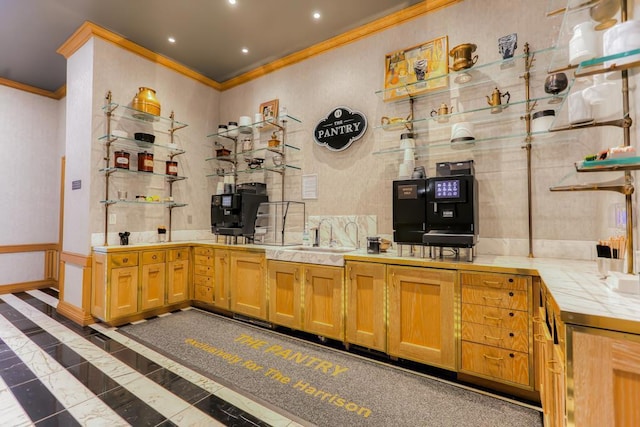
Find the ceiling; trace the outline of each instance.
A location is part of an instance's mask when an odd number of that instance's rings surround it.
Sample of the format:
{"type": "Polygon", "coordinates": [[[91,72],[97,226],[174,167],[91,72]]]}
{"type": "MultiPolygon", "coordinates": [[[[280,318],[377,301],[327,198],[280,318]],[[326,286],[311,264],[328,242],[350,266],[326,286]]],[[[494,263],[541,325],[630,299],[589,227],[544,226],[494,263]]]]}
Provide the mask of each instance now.
{"type": "Polygon", "coordinates": [[[0,77],[9,80],[53,92],[66,84],[66,59],[55,51],[86,21],[90,21],[143,47],[167,57],[215,81],[220,83],[278,59],[425,0],[237,0],[237,5],[230,5],[227,0],[0,0],[0,77]],[[311,16],[316,10],[322,15],[317,21],[311,16]],[[177,40],[172,44],[167,41],[170,36],[177,40]],[[244,46],[249,51],[245,54],[240,51],[244,46]]]}

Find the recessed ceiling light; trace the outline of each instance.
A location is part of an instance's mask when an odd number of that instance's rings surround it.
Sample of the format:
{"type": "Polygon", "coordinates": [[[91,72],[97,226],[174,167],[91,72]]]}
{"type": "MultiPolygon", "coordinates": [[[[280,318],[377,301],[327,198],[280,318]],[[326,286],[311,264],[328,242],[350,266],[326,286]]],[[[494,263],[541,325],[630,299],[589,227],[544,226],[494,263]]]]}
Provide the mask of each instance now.
{"type": "Polygon", "coordinates": [[[176,39],[174,37],[170,36],[169,38],[168,36],[168,41],[171,43],[175,43],[176,41],[176,39]]]}
{"type": "Polygon", "coordinates": [[[229,4],[234,5],[238,2],[235,0],[228,0],[229,2],[229,4]]]}
{"type": "Polygon", "coordinates": [[[319,12],[314,12],[313,14],[313,18],[317,20],[320,19],[321,15],[319,12]]]}
{"type": "Polygon", "coordinates": [[[243,54],[247,54],[249,52],[248,48],[242,48],[242,50],[241,50],[243,54]]]}

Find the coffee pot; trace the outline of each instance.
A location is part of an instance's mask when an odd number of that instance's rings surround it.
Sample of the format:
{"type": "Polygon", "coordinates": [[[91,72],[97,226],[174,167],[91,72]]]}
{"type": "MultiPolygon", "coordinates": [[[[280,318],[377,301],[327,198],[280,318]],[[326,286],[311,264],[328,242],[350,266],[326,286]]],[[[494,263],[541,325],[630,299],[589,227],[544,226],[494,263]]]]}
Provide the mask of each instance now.
{"type": "Polygon", "coordinates": [[[130,232],[126,231],[122,232],[119,232],[120,241],[121,245],[127,245],[129,244],[129,240],[130,232]]]}
{"type": "MultiPolygon", "coordinates": [[[[440,107],[436,110],[437,109],[433,109],[430,114],[431,117],[440,116],[445,116],[448,114],[453,113],[453,104],[450,108],[446,103],[442,103],[440,107]]],[[[443,123],[448,121],[448,118],[444,117],[438,117],[438,122],[443,123]]]]}
{"type": "Polygon", "coordinates": [[[491,110],[492,113],[498,113],[502,111],[501,100],[504,97],[506,97],[506,101],[505,104],[508,104],[510,100],[510,94],[507,90],[503,95],[497,87],[490,96],[486,96],[488,104],[493,107],[491,110]]]}

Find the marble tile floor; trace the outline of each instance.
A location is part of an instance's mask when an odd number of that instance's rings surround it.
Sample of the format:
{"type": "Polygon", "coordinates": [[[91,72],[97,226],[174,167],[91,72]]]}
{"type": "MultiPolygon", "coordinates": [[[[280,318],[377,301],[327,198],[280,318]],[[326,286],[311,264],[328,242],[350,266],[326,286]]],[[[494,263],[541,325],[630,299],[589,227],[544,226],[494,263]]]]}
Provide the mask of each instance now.
{"type": "Polygon", "coordinates": [[[264,406],[120,334],[116,328],[108,328],[100,324],[81,327],[57,313],[57,293],[53,288],[12,294],[0,294],[0,425],[5,426],[218,426],[224,425],[240,427],[269,426],[293,427],[302,425],[288,417],[264,406]]]}

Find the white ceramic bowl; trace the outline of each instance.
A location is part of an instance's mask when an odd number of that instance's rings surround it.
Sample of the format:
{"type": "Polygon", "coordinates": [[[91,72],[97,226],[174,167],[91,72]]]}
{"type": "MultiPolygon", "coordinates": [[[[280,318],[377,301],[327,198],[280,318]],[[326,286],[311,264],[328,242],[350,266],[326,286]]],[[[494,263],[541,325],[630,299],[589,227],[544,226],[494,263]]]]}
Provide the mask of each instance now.
{"type": "Polygon", "coordinates": [[[451,132],[451,142],[467,141],[475,139],[474,131],[474,127],[473,123],[469,122],[460,122],[453,124],[451,132]]]}

